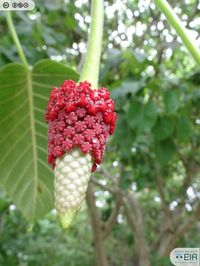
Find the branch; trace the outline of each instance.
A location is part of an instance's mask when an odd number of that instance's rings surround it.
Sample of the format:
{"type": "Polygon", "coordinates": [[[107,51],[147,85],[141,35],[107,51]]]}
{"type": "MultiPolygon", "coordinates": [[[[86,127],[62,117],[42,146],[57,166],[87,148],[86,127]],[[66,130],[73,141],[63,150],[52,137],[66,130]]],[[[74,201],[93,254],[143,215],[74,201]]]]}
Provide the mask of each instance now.
{"type": "Polygon", "coordinates": [[[132,193],[124,193],[123,202],[123,204],[125,208],[125,212],[127,219],[128,223],[132,229],[134,233],[135,240],[137,244],[136,246],[139,259],[139,266],[150,266],[150,252],[149,247],[145,238],[144,231],[145,233],[144,226],[143,215],[139,203],[132,193]]]}
{"type": "Polygon", "coordinates": [[[124,206],[127,219],[128,223],[132,230],[137,243],[138,253],[139,260],[140,266],[150,266],[150,256],[149,247],[147,243],[146,242],[144,234],[144,224],[142,212],[140,208],[139,204],[132,194],[126,192],[124,193],[121,191],[117,185],[117,180],[115,180],[112,177],[109,173],[104,167],[102,171],[107,178],[114,180],[114,185],[113,183],[113,188],[109,188],[108,186],[104,185],[103,185],[98,182],[93,178],[91,179],[93,183],[101,188],[110,192],[116,195],[116,204],[109,218],[106,223],[101,226],[107,226],[106,232],[104,233],[103,237],[105,238],[111,230],[114,223],[118,214],[121,204],[124,206]]]}
{"type": "Polygon", "coordinates": [[[104,185],[99,182],[93,177],[91,175],[91,182],[105,191],[107,190],[108,191],[111,193],[115,194],[116,193],[115,189],[108,187],[110,186],[104,185]]]}
{"type": "Polygon", "coordinates": [[[104,176],[110,180],[113,180],[111,181],[115,184],[113,185],[117,185],[118,181],[119,180],[115,177],[113,177],[105,167],[101,166],[100,171],[99,172],[104,175],[104,176]]]}
{"type": "MultiPolygon", "coordinates": [[[[167,200],[166,199],[163,182],[159,172],[158,170],[157,177],[157,187],[162,201],[163,207],[164,212],[166,217],[165,223],[161,228],[160,232],[157,233],[157,236],[153,242],[151,246],[151,250],[157,250],[163,238],[167,239],[167,237],[165,236],[174,235],[182,221],[184,215],[183,210],[184,212],[184,201],[182,201],[176,211],[172,212],[170,211],[167,200]]],[[[182,187],[183,187],[184,191],[185,192],[191,181],[191,172],[190,170],[187,175],[186,173],[186,178],[184,179],[182,187]]],[[[189,170],[187,161],[183,158],[181,158],[185,167],[186,170],[186,168],[189,170]]],[[[162,250],[161,254],[163,252],[163,248],[162,250]]]]}
{"type": "Polygon", "coordinates": [[[183,199],[179,205],[182,208],[184,208],[184,201],[186,194],[188,188],[191,184],[193,177],[199,172],[200,168],[199,162],[195,160],[196,159],[190,160],[189,158],[185,158],[178,150],[179,157],[182,162],[185,169],[185,177],[182,184],[180,191],[180,198],[184,198],[183,199]]]}
{"type": "Polygon", "coordinates": [[[116,196],[115,205],[108,219],[103,225],[102,227],[103,231],[103,238],[105,239],[109,234],[112,230],[113,227],[116,222],[117,216],[118,216],[121,205],[121,193],[120,191],[116,191],[116,196]]]}
{"type": "Polygon", "coordinates": [[[103,241],[103,237],[101,227],[101,221],[97,208],[95,204],[95,199],[93,191],[93,188],[91,183],[89,183],[87,192],[86,199],[90,215],[91,219],[92,228],[93,230],[94,246],[96,261],[96,265],[99,266],[108,266],[108,263],[106,255],[103,241]]]}
{"type": "Polygon", "coordinates": [[[185,180],[184,178],[183,184],[183,188],[185,192],[187,189],[191,184],[192,179],[194,176],[195,175],[199,172],[199,165],[198,167],[195,163],[195,161],[185,160],[182,156],[181,160],[184,166],[186,173],[185,180]]]}
{"type": "Polygon", "coordinates": [[[188,219],[183,218],[182,221],[185,221],[181,223],[180,222],[177,224],[176,229],[173,233],[171,232],[166,232],[166,234],[163,234],[163,236],[159,244],[159,247],[156,248],[157,251],[160,256],[165,256],[169,255],[170,251],[175,247],[176,243],[180,237],[190,230],[190,228],[195,224],[193,223],[200,219],[200,201],[199,201],[196,208],[195,209],[188,219]]]}
{"type": "Polygon", "coordinates": [[[194,224],[194,222],[199,220],[200,218],[200,201],[199,201],[196,208],[192,214],[182,225],[182,226],[179,227],[175,235],[176,238],[178,238],[190,229],[194,224]]]}
{"type": "Polygon", "coordinates": [[[156,178],[157,180],[157,185],[158,191],[162,201],[164,211],[169,220],[171,220],[172,216],[171,218],[171,212],[169,208],[168,203],[166,199],[163,183],[162,177],[161,177],[159,173],[158,173],[156,178]]]}
{"type": "Polygon", "coordinates": [[[122,198],[121,191],[117,188],[113,188],[113,189],[108,186],[104,185],[103,185],[96,180],[94,179],[96,178],[91,177],[91,182],[105,191],[109,191],[110,193],[114,194],[116,198],[115,205],[107,221],[103,223],[101,227],[103,231],[103,237],[104,239],[108,236],[112,229],[112,228],[116,221],[121,205],[121,196],[122,198]]]}

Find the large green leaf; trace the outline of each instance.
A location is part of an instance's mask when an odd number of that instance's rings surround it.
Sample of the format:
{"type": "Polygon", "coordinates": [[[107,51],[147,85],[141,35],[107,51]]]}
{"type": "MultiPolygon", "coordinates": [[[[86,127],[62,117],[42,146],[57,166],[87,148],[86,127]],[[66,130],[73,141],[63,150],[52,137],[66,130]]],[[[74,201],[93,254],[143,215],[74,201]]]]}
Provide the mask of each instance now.
{"type": "Polygon", "coordinates": [[[127,112],[127,119],[131,128],[139,132],[139,133],[144,132],[148,132],[151,130],[155,123],[157,118],[157,108],[156,104],[152,101],[150,101],[146,104],[145,105],[139,102],[140,101],[133,100],[130,105],[127,112]]]}
{"type": "Polygon", "coordinates": [[[30,71],[26,69],[20,64],[9,64],[0,70],[0,184],[11,197],[14,202],[23,213],[28,220],[33,220],[43,215],[53,207],[53,173],[51,168],[47,163],[47,125],[44,118],[45,110],[51,88],[54,86],[58,86],[66,79],[72,79],[77,80],[78,76],[77,73],[61,64],[48,60],[42,60],[35,65],[30,71]]]}

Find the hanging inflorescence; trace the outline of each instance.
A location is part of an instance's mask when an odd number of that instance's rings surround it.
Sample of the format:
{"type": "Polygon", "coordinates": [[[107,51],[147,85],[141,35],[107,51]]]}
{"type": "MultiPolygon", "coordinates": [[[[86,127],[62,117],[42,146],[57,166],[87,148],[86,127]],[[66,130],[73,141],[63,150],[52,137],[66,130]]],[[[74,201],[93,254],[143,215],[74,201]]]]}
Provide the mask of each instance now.
{"type": "Polygon", "coordinates": [[[100,164],[102,160],[106,142],[109,134],[113,134],[116,123],[116,114],[114,111],[114,103],[112,99],[110,99],[110,94],[108,90],[102,87],[97,90],[91,89],[91,85],[88,81],[77,83],[71,80],[67,80],[58,88],[56,87],[52,89],[46,112],[46,120],[49,124],[48,155],[48,162],[52,164],[53,168],[55,167],[55,159],[64,155],[64,153],[68,152],[74,148],[79,147],[84,154],[89,153],[92,155],[94,162],[92,171],[95,171],[98,164],[100,164]]]}

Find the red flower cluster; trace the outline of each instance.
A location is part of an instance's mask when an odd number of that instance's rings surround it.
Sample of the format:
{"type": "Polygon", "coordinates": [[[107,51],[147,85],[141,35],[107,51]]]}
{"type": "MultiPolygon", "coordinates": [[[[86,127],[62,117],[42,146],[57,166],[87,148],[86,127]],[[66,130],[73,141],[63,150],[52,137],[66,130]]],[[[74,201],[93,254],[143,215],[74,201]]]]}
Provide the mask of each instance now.
{"type": "Polygon", "coordinates": [[[97,164],[100,164],[102,160],[106,142],[109,134],[113,134],[116,123],[116,114],[114,111],[114,102],[110,98],[110,94],[106,88],[101,88],[97,90],[91,89],[91,84],[86,81],[84,82],[76,83],[71,80],[66,80],[59,89],[56,87],[52,89],[46,111],[46,120],[49,124],[48,139],[48,162],[51,163],[54,169],[55,163],[55,159],[64,155],[64,153],[70,151],[72,148],[79,147],[83,153],[91,153],[94,159],[94,163],[92,171],[96,171],[97,164]]]}

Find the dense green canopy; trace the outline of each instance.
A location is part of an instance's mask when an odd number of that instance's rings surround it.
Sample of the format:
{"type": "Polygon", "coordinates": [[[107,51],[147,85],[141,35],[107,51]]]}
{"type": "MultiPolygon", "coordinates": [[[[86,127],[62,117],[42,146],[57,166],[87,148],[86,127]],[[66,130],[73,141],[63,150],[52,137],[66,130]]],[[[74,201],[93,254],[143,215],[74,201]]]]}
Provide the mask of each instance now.
{"type": "MultiPolygon", "coordinates": [[[[22,170],[20,164],[11,170],[9,164],[3,161],[4,149],[0,153],[0,184],[3,188],[0,193],[0,265],[11,266],[19,265],[76,266],[104,265],[123,266],[135,265],[144,266],[170,266],[169,253],[174,247],[198,247],[200,239],[199,235],[200,209],[200,110],[200,71],[196,63],[175,32],[170,26],[153,1],[147,0],[118,0],[105,2],[105,18],[102,60],[100,71],[100,85],[107,87],[111,92],[111,97],[115,100],[118,119],[116,131],[109,141],[103,163],[96,173],[92,175],[90,189],[87,200],[71,228],[64,232],[59,223],[51,199],[46,195],[39,199],[46,203],[44,208],[37,208],[37,204],[31,201],[31,189],[19,199],[20,184],[13,194],[13,184],[20,178],[22,170]],[[29,216],[30,206],[36,209],[38,219],[33,224],[27,221],[22,214],[29,216]],[[104,257],[98,265],[100,248],[104,257]],[[26,202],[29,208],[23,210],[26,202]]],[[[70,1],[49,1],[36,1],[36,10],[29,12],[17,12],[13,14],[14,23],[25,54],[29,63],[33,66],[32,72],[33,90],[36,95],[40,94],[40,100],[34,101],[37,117],[36,130],[39,137],[47,132],[43,119],[45,104],[41,99],[48,96],[51,86],[60,85],[65,78],[77,79],[82,66],[86,50],[88,29],[91,19],[89,13],[89,1],[82,0],[70,1]],[[38,62],[43,59],[50,59],[55,62],[46,61],[38,62]]],[[[0,66],[4,67],[0,72],[0,118],[5,117],[9,105],[13,108],[26,99],[26,74],[16,65],[4,68],[9,62],[20,63],[16,48],[8,31],[4,12],[0,18],[0,66]],[[8,90],[5,95],[2,89],[10,85],[11,79],[13,83],[11,92],[22,91],[22,95],[18,94],[17,104],[4,102],[12,96],[8,90]]],[[[189,34],[200,44],[200,5],[197,0],[168,1],[189,30],[189,34]]],[[[49,179],[40,178],[41,188],[46,181],[47,193],[52,187],[52,171],[41,163],[41,171],[43,175],[49,174],[49,179]]],[[[0,133],[0,143],[10,143],[10,136],[4,133],[14,129],[14,125],[9,125],[5,120],[0,133]]],[[[46,144],[46,140],[39,139],[39,160],[45,162],[46,158],[42,152],[46,144]]],[[[20,116],[26,119],[24,108],[17,118],[15,130],[20,122],[20,116]]],[[[28,136],[22,140],[25,148],[29,140],[28,136]]],[[[19,136],[26,132],[17,132],[19,136]]],[[[13,155],[16,150],[13,144],[13,155]]]]}

